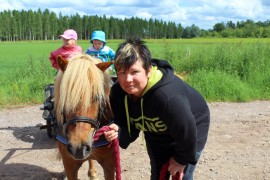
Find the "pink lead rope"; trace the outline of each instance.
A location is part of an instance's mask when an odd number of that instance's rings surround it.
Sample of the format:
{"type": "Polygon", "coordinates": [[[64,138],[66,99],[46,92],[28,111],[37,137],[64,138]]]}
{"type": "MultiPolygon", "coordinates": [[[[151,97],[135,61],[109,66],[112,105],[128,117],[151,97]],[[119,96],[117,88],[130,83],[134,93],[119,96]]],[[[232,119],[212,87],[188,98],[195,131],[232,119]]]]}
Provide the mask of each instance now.
{"type": "MultiPolygon", "coordinates": [[[[116,176],[116,180],[121,180],[121,173],[120,158],[119,143],[118,139],[115,139],[111,142],[110,142],[109,146],[113,145],[114,149],[115,157],[115,166],[116,176]]],[[[110,130],[110,128],[108,126],[104,126],[102,127],[95,133],[94,137],[94,141],[97,141],[101,135],[105,132],[110,130]]]]}
{"type": "MultiPolygon", "coordinates": [[[[168,172],[168,168],[170,163],[169,160],[167,163],[163,165],[161,170],[159,180],[166,180],[166,173],[168,172]]],[[[172,176],[172,180],[179,180],[180,176],[178,171],[175,176],[172,176]]],[[[184,174],[182,172],[181,176],[182,178],[184,174]]]]}

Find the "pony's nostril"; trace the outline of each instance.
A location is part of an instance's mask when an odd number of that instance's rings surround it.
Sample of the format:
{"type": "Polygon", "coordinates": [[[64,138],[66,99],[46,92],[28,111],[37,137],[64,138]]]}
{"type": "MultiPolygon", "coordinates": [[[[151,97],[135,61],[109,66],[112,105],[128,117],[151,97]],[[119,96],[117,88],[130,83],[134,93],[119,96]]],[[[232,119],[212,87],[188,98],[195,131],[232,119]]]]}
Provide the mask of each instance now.
{"type": "Polygon", "coordinates": [[[91,149],[89,145],[83,145],[82,148],[83,156],[87,156],[90,152],[90,148],[91,149]]]}
{"type": "Polygon", "coordinates": [[[69,145],[68,143],[67,148],[68,152],[73,155],[75,155],[75,150],[70,143],[69,145]]]}

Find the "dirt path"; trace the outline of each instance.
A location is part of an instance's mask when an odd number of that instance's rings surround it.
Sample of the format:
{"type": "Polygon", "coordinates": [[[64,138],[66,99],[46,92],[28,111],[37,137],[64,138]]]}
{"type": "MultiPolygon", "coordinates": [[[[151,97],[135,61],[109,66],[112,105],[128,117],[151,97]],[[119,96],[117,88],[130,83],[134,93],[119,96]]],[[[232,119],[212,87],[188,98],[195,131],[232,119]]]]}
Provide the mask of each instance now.
{"type": "MultiPolygon", "coordinates": [[[[207,180],[211,179],[218,180],[222,179],[265,180],[270,179],[270,101],[256,101],[248,103],[209,103],[212,116],[212,120],[208,142],[196,170],[195,179],[202,180],[207,180]]],[[[45,123],[41,116],[42,112],[39,110],[39,106],[33,106],[29,107],[19,108],[0,111],[0,179],[16,180],[19,179],[36,179],[41,180],[46,179],[62,180],[64,176],[62,162],[56,159],[57,151],[54,140],[47,137],[45,130],[39,130],[40,123],[45,123]]],[[[150,169],[148,157],[142,143],[142,139],[140,138],[126,150],[121,150],[122,180],[136,180],[139,178],[142,180],[148,180],[150,175],[150,169]]],[[[79,173],[80,179],[82,180],[86,179],[86,170],[88,165],[84,164],[79,173]]],[[[102,178],[101,168],[97,164],[101,180],[102,178]]]]}

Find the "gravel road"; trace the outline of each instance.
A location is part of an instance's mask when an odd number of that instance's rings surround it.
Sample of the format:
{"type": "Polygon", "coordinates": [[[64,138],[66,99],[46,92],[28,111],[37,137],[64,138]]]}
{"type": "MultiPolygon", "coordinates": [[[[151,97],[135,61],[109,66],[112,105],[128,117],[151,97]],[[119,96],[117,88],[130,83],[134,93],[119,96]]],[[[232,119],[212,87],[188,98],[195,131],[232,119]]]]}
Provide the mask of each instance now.
{"type": "MultiPolygon", "coordinates": [[[[238,180],[266,180],[270,179],[270,101],[255,101],[246,103],[224,103],[218,102],[209,104],[212,116],[209,137],[206,147],[198,164],[195,174],[195,179],[200,180],[222,180],[227,179],[238,180]]],[[[46,121],[41,118],[42,113],[39,109],[40,105],[0,110],[0,179],[14,180],[31,179],[35,180],[64,179],[64,169],[61,161],[57,160],[57,150],[53,139],[48,138],[45,130],[39,130],[39,126],[46,121]]],[[[122,180],[136,180],[139,178],[142,180],[149,180],[150,172],[149,160],[145,149],[142,143],[142,138],[138,138],[127,150],[121,150],[122,180]]],[[[80,170],[79,175],[81,180],[87,179],[86,172],[88,165],[86,162],[80,170]]],[[[102,170],[97,163],[97,168],[99,172],[100,178],[102,180],[102,170]]]]}

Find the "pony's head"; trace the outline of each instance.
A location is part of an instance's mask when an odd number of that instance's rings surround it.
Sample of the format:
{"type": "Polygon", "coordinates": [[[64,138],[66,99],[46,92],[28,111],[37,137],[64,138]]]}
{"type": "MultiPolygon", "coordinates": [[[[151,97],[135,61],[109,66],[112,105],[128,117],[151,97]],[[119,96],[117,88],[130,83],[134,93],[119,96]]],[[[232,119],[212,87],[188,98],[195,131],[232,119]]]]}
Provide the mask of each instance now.
{"type": "Polygon", "coordinates": [[[101,112],[104,104],[107,102],[110,90],[110,75],[105,71],[113,62],[103,62],[98,59],[85,54],[76,54],[68,61],[59,56],[57,60],[60,69],[56,77],[55,82],[54,94],[55,114],[57,120],[58,126],[62,133],[68,140],[67,151],[76,159],[86,159],[91,152],[93,140],[93,136],[99,125],[98,120],[99,112],[101,112]]]}

